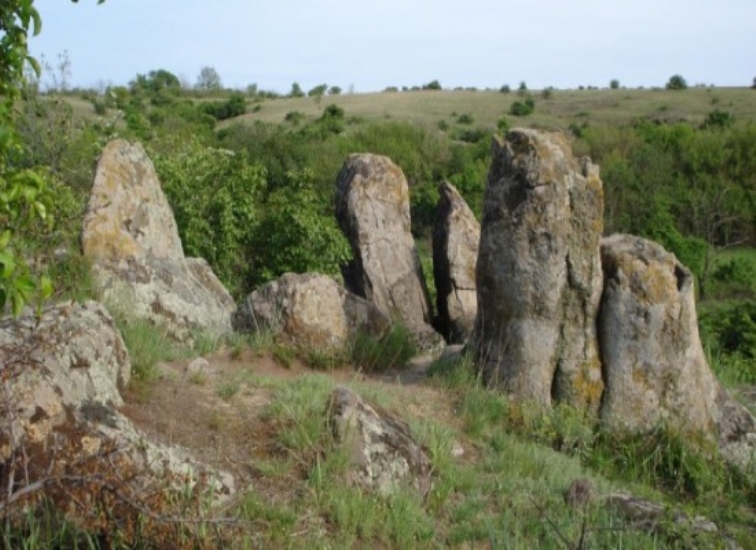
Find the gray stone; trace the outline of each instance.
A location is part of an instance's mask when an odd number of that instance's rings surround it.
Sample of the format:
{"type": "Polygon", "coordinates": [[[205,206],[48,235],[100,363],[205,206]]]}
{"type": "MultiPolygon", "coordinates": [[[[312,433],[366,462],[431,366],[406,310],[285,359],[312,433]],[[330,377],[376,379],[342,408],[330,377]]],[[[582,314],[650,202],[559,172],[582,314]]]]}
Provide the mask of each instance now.
{"type": "Polygon", "coordinates": [[[85,256],[92,261],[94,278],[109,306],[116,307],[129,316],[164,325],[170,335],[179,340],[187,340],[194,329],[220,334],[231,331],[231,317],[236,304],[204,260],[185,259],[173,214],[163,193],[152,163],[141,145],[115,139],[106,146],[99,160],[82,232],[82,245],[85,256]]]}
{"type": "Polygon", "coordinates": [[[475,269],[477,261],[480,236],[480,226],[471,210],[455,187],[447,182],[439,186],[440,196],[437,207],[433,236],[433,255],[434,277],[437,294],[438,319],[437,327],[449,343],[464,343],[472,332],[477,311],[477,296],[475,280],[475,269]]]}
{"type": "Polygon", "coordinates": [[[432,486],[432,466],[426,453],[414,440],[406,423],[400,419],[367,403],[348,388],[339,385],[333,392],[329,406],[329,415],[334,438],[348,453],[351,464],[348,482],[384,495],[390,494],[401,486],[414,487],[425,498],[432,486]]]}
{"type": "Polygon", "coordinates": [[[508,133],[504,142],[495,137],[492,149],[492,161],[485,193],[476,279],[478,307],[474,333],[470,340],[476,362],[488,386],[500,387],[517,398],[548,408],[554,400],[592,411],[598,410],[603,388],[595,325],[602,285],[599,243],[602,230],[603,194],[598,168],[585,159],[577,162],[564,135],[516,128],[508,133]]]}
{"type": "Polygon", "coordinates": [[[235,327],[241,331],[271,330],[275,335],[285,336],[294,343],[311,349],[338,348],[345,346],[361,331],[379,339],[391,328],[391,321],[372,303],[342,288],[332,279],[324,275],[287,273],[278,279],[262,286],[249,295],[241,305],[235,317],[235,327]]]}
{"type": "Polygon", "coordinates": [[[713,434],[718,416],[717,398],[719,386],[707,363],[699,337],[694,295],[693,275],[674,256],[655,243],[629,235],[614,235],[601,241],[601,255],[605,280],[598,326],[606,389],[600,413],[602,422],[611,429],[634,432],[646,432],[663,423],[670,427],[693,433],[713,434]]]}
{"type": "Polygon", "coordinates": [[[336,187],[336,214],[339,225],[352,247],[354,258],[344,270],[344,278],[347,289],[373,303],[388,317],[403,322],[423,348],[436,346],[440,339],[430,325],[432,316],[429,296],[417,250],[411,232],[409,189],[403,171],[386,157],[368,154],[352,154],[345,162],[337,178],[336,187]]]}
{"type": "Polygon", "coordinates": [[[5,421],[0,424],[0,469],[6,471],[22,457],[35,457],[25,466],[32,482],[49,475],[59,475],[59,468],[74,468],[90,459],[101,462],[103,476],[109,463],[113,469],[110,473],[115,476],[128,472],[142,472],[129,482],[130,490],[165,485],[165,480],[193,486],[203,479],[208,482],[209,498],[219,503],[234,494],[233,478],[197,462],[181,449],[150,443],[118,409],[123,403],[120,393],[129,381],[130,366],[128,353],[112,318],[103,306],[95,302],[63,304],[47,308],[38,319],[31,315],[0,321],[0,361],[4,383],[0,391],[0,410],[5,421]]]}

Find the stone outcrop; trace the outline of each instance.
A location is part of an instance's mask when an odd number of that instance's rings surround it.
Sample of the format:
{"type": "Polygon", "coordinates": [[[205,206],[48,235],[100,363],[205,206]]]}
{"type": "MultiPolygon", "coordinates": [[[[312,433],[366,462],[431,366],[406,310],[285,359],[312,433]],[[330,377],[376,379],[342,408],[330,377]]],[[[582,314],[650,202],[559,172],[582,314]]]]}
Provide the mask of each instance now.
{"type": "Polygon", "coordinates": [[[234,324],[238,331],[249,331],[270,330],[275,334],[284,336],[294,343],[311,348],[334,348],[343,347],[361,331],[377,338],[384,336],[390,329],[391,321],[372,303],[342,288],[332,279],[324,275],[287,273],[278,279],[262,286],[249,295],[238,309],[234,324]]]}
{"type": "Polygon", "coordinates": [[[448,343],[464,343],[472,332],[477,311],[477,297],[475,279],[475,269],[477,261],[480,236],[480,226],[473,213],[455,187],[447,182],[443,182],[439,188],[440,196],[437,207],[433,236],[433,255],[434,277],[437,294],[437,303],[438,317],[436,325],[448,343]]]}
{"type": "Polygon", "coordinates": [[[501,387],[521,399],[548,407],[556,400],[594,411],[598,409],[603,388],[595,325],[602,285],[599,243],[603,227],[603,190],[597,167],[587,159],[575,160],[568,143],[562,134],[516,129],[508,132],[505,142],[495,138],[492,149],[492,160],[485,196],[476,278],[478,310],[471,343],[477,363],[488,385],[501,387]]]}
{"type": "Polygon", "coordinates": [[[0,321],[0,360],[4,385],[0,399],[1,416],[7,420],[0,424],[0,472],[8,472],[21,456],[30,457],[27,464],[33,481],[41,481],[47,476],[88,475],[92,472],[76,470],[78,464],[84,469],[89,462],[101,463],[100,474],[105,475],[109,463],[114,469],[108,473],[114,475],[141,472],[130,488],[158,485],[169,479],[178,482],[196,483],[202,478],[212,482],[214,500],[223,500],[233,492],[233,478],[197,463],[181,450],[148,442],[118,409],[123,403],[120,392],[129,381],[130,365],[128,353],[112,318],[103,306],[95,302],[81,304],[66,304],[48,308],[38,320],[34,315],[0,321]]]}
{"type": "Polygon", "coordinates": [[[99,160],[82,232],[82,245],[85,256],[92,260],[94,277],[107,303],[121,309],[128,315],[165,325],[171,335],[180,340],[187,339],[194,329],[220,334],[231,330],[231,319],[235,306],[232,298],[203,259],[185,259],[173,213],[163,193],[152,163],[141,145],[115,139],[105,147],[99,160]]]}
{"type": "Polygon", "coordinates": [[[390,318],[402,321],[416,338],[421,347],[432,347],[440,340],[430,325],[432,318],[430,300],[417,250],[411,232],[409,189],[403,171],[386,157],[368,154],[352,154],[345,162],[337,178],[336,214],[339,225],[352,247],[354,258],[344,269],[344,278],[347,289],[373,303],[390,318]]]}
{"type": "Polygon", "coordinates": [[[707,363],[699,337],[694,295],[693,275],[674,256],[655,243],[630,235],[615,235],[602,240],[601,253],[605,281],[598,326],[606,389],[601,409],[601,418],[605,425],[614,429],[638,432],[650,430],[662,422],[672,427],[692,432],[713,433],[718,416],[717,398],[719,386],[707,363]]]}
{"type": "Polygon", "coordinates": [[[432,466],[426,453],[413,439],[407,424],[399,418],[370,405],[346,387],[339,386],[333,392],[329,406],[329,417],[334,438],[347,451],[351,465],[349,483],[386,495],[403,486],[413,487],[425,498],[432,486],[432,466]]]}

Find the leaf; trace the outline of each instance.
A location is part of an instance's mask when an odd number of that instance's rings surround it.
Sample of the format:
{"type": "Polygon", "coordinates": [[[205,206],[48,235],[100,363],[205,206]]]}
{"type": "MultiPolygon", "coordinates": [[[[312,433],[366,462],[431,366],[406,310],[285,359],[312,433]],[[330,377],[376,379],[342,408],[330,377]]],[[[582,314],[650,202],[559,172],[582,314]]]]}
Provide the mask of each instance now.
{"type": "Polygon", "coordinates": [[[41,296],[42,300],[46,300],[50,298],[54,292],[54,288],[52,282],[50,278],[46,276],[42,276],[40,280],[40,284],[41,296]]]}
{"type": "Polygon", "coordinates": [[[44,221],[47,217],[47,211],[45,206],[42,202],[38,201],[34,201],[34,207],[39,217],[44,221]]]}
{"type": "Polygon", "coordinates": [[[15,269],[16,265],[15,259],[12,254],[0,252],[0,263],[3,267],[1,278],[4,279],[8,279],[15,269]]]}
{"type": "Polygon", "coordinates": [[[7,248],[8,245],[10,241],[12,235],[12,231],[9,229],[7,229],[1,233],[0,234],[0,250],[7,248]]]}
{"type": "Polygon", "coordinates": [[[21,314],[26,303],[24,298],[21,294],[17,293],[12,293],[11,297],[12,316],[17,317],[21,314]]]}
{"type": "Polygon", "coordinates": [[[15,280],[14,285],[18,292],[27,295],[31,294],[36,289],[36,285],[34,281],[31,277],[27,276],[22,276],[15,280]]]}

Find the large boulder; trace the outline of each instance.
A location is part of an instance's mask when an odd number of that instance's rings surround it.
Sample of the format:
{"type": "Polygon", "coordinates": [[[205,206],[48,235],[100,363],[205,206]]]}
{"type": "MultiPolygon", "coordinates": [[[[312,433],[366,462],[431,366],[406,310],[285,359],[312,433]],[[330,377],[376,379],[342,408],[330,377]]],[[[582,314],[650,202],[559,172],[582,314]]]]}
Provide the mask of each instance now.
{"type": "Polygon", "coordinates": [[[346,451],[350,464],[348,483],[386,495],[401,487],[413,487],[425,498],[432,486],[432,465],[426,452],[414,439],[407,424],[399,418],[368,403],[348,388],[340,386],[333,391],[329,406],[329,420],[334,438],[346,451]]]}
{"type": "Polygon", "coordinates": [[[605,280],[598,326],[606,389],[601,409],[601,420],[608,428],[634,432],[649,431],[661,423],[689,432],[714,433],[719,415],[717,401],[720,386],[707,364],[699,336],[694,296],[693,274],[658,244],[634,236],[618,234],[601,240],[601,255],[605,280]]]}
{"type": "Polygon", "coordinates": [[[434,277],[437,294],[437,304],[438,314],[437,327],[449,343],[464,343],[472,332],[477,311],[477,296],[475,280],[475,274],[480,236],[480,226],[473,213],[455,187],[447,181],[439,186],[440,196],[437,207],[433,236],[433,255],[434,277]]]}
{"type": "Polygon", "coordinates": [[[374,304],[342,288],[332,279],[324,275],[287,273],[278,279],[262,286],[249,295],[239,308],[235,317],[235,327],[241,331],[253,331],[269,330],[278,335],[283,335],[295,343],[310,348],[342,348],[361,331],[380,339],[390,329],[391,321],[374,304]]]}
{"type": "Polygon", "coordinates": [[[352,247],[354,258],[344,270],[345,284],[349,290],[373,303],[386,315],[404,323],[422,347],[429,347],[438,343],[439,338],[431,327],[432,310],[420,260],[411,231],[409,189],[403,171],[387,157],[369,154],[352,154],[345,162],[337,178],[336,214],[339,225],[352,247]]]}
{"type": "Polygon", "coordinates": [[[231,330],[231,317],[235,308],[234,301],[204,260],[185,258],[172,211],[163,193],[153,165],[140,144],[131,144],[122,140],[114,140],[105,147],[99,160],[83,227],[82,245],[85,256],[92,261],[94,277],[107,303],[121,309],[129,315],[165,325],[171,335],[180,340],[187,339],[195,329],[220,334],[231,330]]]}
{"type": "Polygon", "coordinates": [[[0,478],[17,468],[25,468],[28,476],[23,482],[42,491],[47,480],[62,476],[73,478],[92,475],[92,485],[116,482],[119,475],[125,477],[137,474],[127,485],[130,492],[171,482],[197,484],[202,478],[213,483],[212,498],[222,501],[233,491],[233,478],[199,463],[179,449],[150,443],[118,409],[124,404],[120,392],[129,381],[130,368],[129,355],[112,318],[105,308],[94,301],[82,304],[65,304],[47,308],[39,318],[31,314],[15,319],[10,318],[0,321],[0,361],[4,386],[0,402],[4,420],[0,425],[0,478]],[[87,469],[99,463],[94,474],[87,469]]]}
{"type": "Polygon", "coordinates": [[[548,407],[555,400],[593,411],[598,410],[603,388],[595,325],[602,285],[599,243],[603,227],[603,190],[597,167],[586,158],[579,161],[572,156],[569,144],[563,135],[523,129],[509,131],[504,141],[495,137],[492,148],[492,163],[485,192],[476,278],[478,307],[474,333],[470,340],[476,361],[488,385],[501,387],[518,398],[548,407]]]}

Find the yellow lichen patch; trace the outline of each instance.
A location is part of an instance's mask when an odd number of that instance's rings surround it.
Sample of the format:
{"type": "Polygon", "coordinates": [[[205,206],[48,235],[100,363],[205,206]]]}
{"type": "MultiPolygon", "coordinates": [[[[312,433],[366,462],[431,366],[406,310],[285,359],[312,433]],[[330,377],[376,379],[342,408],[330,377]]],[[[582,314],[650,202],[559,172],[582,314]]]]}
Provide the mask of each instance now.
{"type": "Polygon", "coordinates": [[[601,365],[598,357],[594,359],[583,361],[580,365],[574,377],[572,382],[575,395],[575,406],[584,406],[591,410],[596,410],[600,402],[604,389],[604,385],[600,375],[601,369],[601,365]]]}

